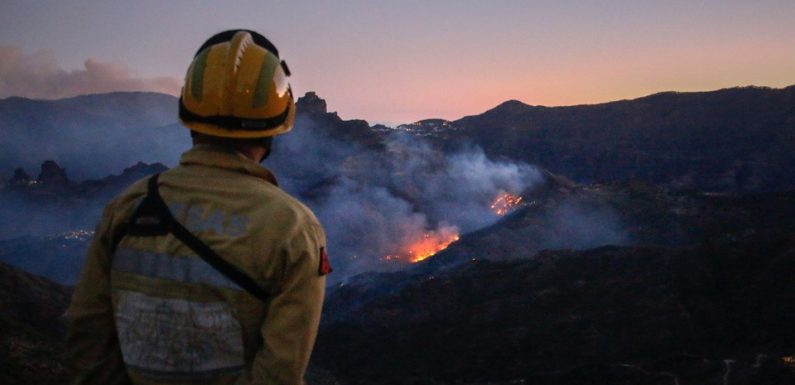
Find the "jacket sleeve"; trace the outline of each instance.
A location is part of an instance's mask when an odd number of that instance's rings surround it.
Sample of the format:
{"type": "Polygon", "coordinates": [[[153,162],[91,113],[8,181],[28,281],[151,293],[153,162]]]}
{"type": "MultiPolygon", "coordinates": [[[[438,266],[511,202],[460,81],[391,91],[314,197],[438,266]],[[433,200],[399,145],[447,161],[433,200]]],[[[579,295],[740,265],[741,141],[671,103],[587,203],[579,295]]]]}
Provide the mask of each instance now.
{"type": "Polygon", "coordinates": [[[287,262],[281,287],[274,295],[268,306],[267,314],[261,330],[263,347],[256,355],[251,374],[251,383],[290,385],[304,384],[303,378],[314,344],[320,319],[325,287],[325,277],[319,274],[321,248],[325,242],[324,236],[319,224],[315,223],[305,231],[299,232],[297,236],[285,243],[283,256],[287,262]]]}
{"type": "Polygon", "coordinates": [[[110,204],[105,210],[101,221],[96,230],[77,285],[74,291],[70,305],[67,311],[67,354],[74,376],[74,384],[128,384],[129,382],[123,362],[116,334],[110,288],[110,268],[112,211],[110,204]]]}

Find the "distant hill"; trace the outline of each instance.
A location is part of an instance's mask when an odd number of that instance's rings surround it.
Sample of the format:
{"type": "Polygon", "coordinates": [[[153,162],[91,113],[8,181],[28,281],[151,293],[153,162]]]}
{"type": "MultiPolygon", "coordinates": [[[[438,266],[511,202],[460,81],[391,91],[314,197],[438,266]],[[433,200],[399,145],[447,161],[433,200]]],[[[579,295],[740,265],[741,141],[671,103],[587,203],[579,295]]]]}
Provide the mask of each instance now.
{"type": "MultiPolygon", "coordinates": [[[[505,102],[488,111],[451,122],[439,119],[428,119],[400,126],[396,129],[434,140],[441,149],[450,149],[473,144],[480,145],[491,158],[504,158],[531,163],[581,182],[606,182],[639,179],[674,188],[729,192],[781,191],[795,188],[795,86],[779,89],[755,87],[733,88],[710,92],[667,92],[636,99],[599,104],[562,107],[530,106],[514,100],[505,102]]],[[[0,100],[0,176],[10,177],[16,166],[31,170],[43,159],[53,159],[66,168],[76,180],[101,177],[139,161],[175,164],[179,155],[190,143],[187,133],[177,122],[175,96],[150,93],[110,93],[50,101],[32,100],[15,97],[0,100]]],[[[299,99],[298,108],[302,116],[320,124],[333,138],[361,143],[372,149],[379,149],[384,135],[391,130],[359,120],[345,121],[326,110],[326,102],[312,92],[299,99]]],[[[307,124],[308,119],[299,119],[298,126],[307,124]]]]}
{"type": "Polygon", "coordinates": [[[675,188],[711,191],[781,191],[795,188],[795,85],[782,89],[751,87],[726,89],[712,92],[667,92],[636,99],[599,104],[564,107],[529,106],[518,101],[509,101],[481,114],[466,117],[447,124],[455,129],[433,130],[425,125],[423,133],[431,132],[443,148],[466,143],[481,145],[489,156],[519,160],[537,165],[580,182],[603,182],[639,179],[675,188]]]}
{"type": "Polygon", "coordinates": [[[5,218],[0,224],[0,240],[26,236],[59,236],[63,233],[72,231],[93,229],[99,219],[102,208],[113,197],[135,181],[149,175],[163,171],[167,168],[161,163],[149,164],[139,162],[123,170],[120,174],[79,182],[72,181],[72,174],[53,161],[49,160],[42,163],[38,176],[32,176],[21,170],[16,170],[14,176],[0,186],[0,217],[5,218]]]}
{"type": "Polygon", "coordinates": [[[159,162],[173,165],[177,162],[179,154],[190,145],[190,139],[185,129],[177,123],[177,98],[163,94],[136,92],[120,92],[105,94],[88,95],[58,100],[34,100],[16,97],[0,100],[0,175],[4,181],[10,178],[14,169],[21,167],[29,171],[35,170],[43,159],[52,159],[67,169],[73,180],[81,180],[104,177],[139,161],[150,163],[159,162]]]}
{"type": "MultiPolygon", "coordinates": [[[[158,163],[174,166],[182,152],[189,148],[191,142],[188,131],[178,123],[177,110],[178,99],[170,95],[140,92],[118,92],[114,93],[88,95],[56,100],[35,100],[13,97],[0,100],[0,159],[0,179],[6,180],[12,177],[14,170],[20,167],[29,173],[37,169],[42,160],[50,158],[66,169],[73,180],[79,181],[104,177],[137,162],[158,163]]],[[[380,146],[381,135],[375,131],[363,120],[344,121],[334,113],[327,113],[325,101],[312,92],[298,99],[299,121],[296,126],[306,125],[311,119],[337,139],[359,142],[371,147],[380,146]]]]}

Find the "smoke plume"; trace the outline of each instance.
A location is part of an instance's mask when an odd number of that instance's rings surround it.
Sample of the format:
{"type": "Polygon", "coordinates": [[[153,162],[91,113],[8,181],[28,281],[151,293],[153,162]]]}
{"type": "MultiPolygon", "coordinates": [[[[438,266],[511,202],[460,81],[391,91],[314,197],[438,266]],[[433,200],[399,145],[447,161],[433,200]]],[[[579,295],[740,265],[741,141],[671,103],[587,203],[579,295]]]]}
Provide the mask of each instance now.
{"type": "Polygon", "coordinates": [[[371,270],[387,270],[400,268],[411,261],[412,244],[451,238],[459,233],[471,231],[493,223],[500,217],[490,209],[490,203],[502,192],[519,193],[541,181],[540,173],[528,164],[499,162],[489,159],[478,147],[464,148],[449,154],[433,148],[426,140],[400,132],[386,135],[383,148],[374,148],[333,138],[311,120],[299,119],[293,132],[277,139],[273,156],[265,164],[275,170],[284,189],[306,202],[318,216],[326,231],[336,279],[342,279],[350,275],[371,270]]]}
{"type": "Polygon", "coordinates": [[[0,98],[15,96],[40,99],[54,99],[86,94],[120,91],[150,91],[177,95],[180,88],[180,80],[171,77],[135,78],[125,66],[118,64],[103,62],[93,58],[85,59],[84,68],[69,71],[62,69],[57,62],[52,52],[43,50],[32,53],[25,53],[19,46],[0,46],[0,98]]]}

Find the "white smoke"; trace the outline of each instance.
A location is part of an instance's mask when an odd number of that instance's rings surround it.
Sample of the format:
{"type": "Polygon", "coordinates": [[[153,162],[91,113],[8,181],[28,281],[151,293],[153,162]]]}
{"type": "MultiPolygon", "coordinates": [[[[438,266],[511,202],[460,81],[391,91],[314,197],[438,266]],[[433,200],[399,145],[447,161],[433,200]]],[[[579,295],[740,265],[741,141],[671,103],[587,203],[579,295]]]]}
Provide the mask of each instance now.
{"type": "Polygon", "coordinates": [[[318,216],[326,231],[336,280],[365,271],[401,268],[407,261],[385,261],[385,256],[401,252],[409,244],[425,237],[471,231],[492,224],[499,218],[489,207],[494,198],[502,192],[520,193],[542,180],[540,174],[533,166],[520,163],[498,162],[490,159],[477,147],[467,148],[448,154],[435,149],[426,140],[403,133],[387,135],[383,148],[369,148],[357,143],[344,142],[330,136],[308,119],[299,119],[292,133],[276,139],[274,155],[265,164],[274,169],[284,189],[305,201],[318,216]]]}
{"type": "Polygon", "coordinates": [[[44,50],[26,54],[19,46],[0,46],[0,98],[15,96],[42,99],[54,99],[86,94],[120,91],[145,91],[158,92],[176,95],[180,89],[180,81],[172,77],[136,78],[124,65],[104,62],[91,58],[85,59],[84,68],[68,71],[60,67],[52,52],[44,50]]]}

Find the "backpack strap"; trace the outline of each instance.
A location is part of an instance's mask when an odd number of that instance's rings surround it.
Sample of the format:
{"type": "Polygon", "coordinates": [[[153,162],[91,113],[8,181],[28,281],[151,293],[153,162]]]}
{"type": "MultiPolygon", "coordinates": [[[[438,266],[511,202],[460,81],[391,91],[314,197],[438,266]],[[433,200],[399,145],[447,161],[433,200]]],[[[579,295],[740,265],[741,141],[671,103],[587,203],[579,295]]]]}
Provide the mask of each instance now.
{"type": "Polygon", "coordinates": [[[263,289],[249,276],[241,270],[223,258],[175,219],[173,215],[159,193],[158,184],[158,173],[148,179],[147,195],[131,216],[127,233],[136,236],[156,236],[170,233],[182,242],[207,263],[226,277],[255,297],[265,302],[269,297],[268,293],[263,289]]]}

